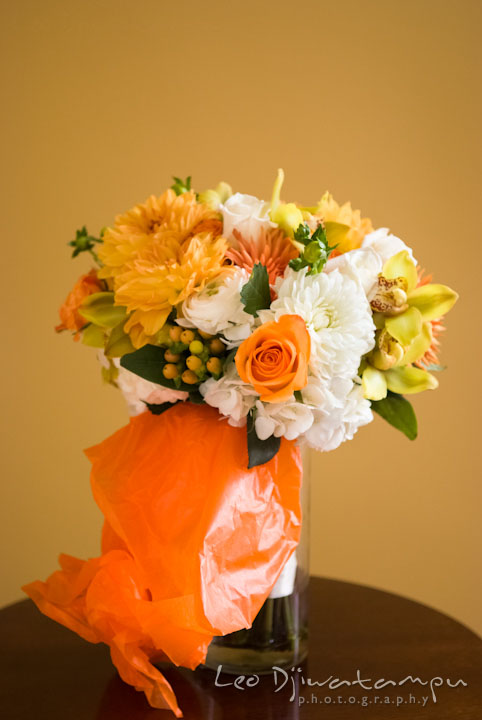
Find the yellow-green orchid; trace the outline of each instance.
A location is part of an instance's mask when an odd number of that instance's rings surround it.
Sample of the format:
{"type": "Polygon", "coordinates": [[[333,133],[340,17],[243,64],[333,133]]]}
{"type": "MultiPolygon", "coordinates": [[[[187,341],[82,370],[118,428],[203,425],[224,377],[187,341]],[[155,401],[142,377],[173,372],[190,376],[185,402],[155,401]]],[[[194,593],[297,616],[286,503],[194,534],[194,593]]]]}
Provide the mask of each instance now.
{"type": "Polygon", "coordinates": [[[432,344],[432,321],[445,315],[454,305],[458,297],[457,293],[445,285],[431,283],[417,287],[418,281],[417,269],[407,250],[396,254],[386,262],[379,277],[377,292],[371,302],[372,308],[375,312],[374,321],[377,328],[375,349],[366,357],[367,363],[362,373],[362,381],[365,397],[371,400],[380,400],[386,397],[388,391],[401,394],[411,394],[438,387],[438,382],[435,377],[425,370],[412,365],[423,357],[432,344]]]}
{"type": "MultiPolygon", "coordinates": [[[[299,207],[294,203],[284,203],[280,201],[281,188],[284,181],[284,170],[278,169],[277,179],[274,184],[269,215],[271,221],[277,223],[289,237],[294,238],[294,234],[299,225],[303,223],[304,219],[303,213],[299,207]]],[[[303,246],[295,242],[296,246],[300,245],[299,249],[302,250],[303,246]]]]}
{"type": "Polygon", "coordinates": [[[215,189],[209,189],[198,194],[198,198],[199,202],[205,203],[215,210],[219,209],[220,205],[225,203],[228,198],[233,194],[231,186],[225,182],[220,182],[215,189]]]}

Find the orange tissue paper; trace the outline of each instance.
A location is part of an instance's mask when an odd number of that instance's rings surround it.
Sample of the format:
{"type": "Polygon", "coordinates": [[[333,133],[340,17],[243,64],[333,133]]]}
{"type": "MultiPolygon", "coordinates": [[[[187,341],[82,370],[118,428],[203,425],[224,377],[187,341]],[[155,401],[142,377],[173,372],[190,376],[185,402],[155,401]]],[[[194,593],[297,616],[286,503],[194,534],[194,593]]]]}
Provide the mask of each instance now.
{"type": "Polygon", "coordinates": [[[178,403],[159,416],[146,412],[131,419],[129,424],[86,453],[92,463],[91,483],[94,497],[105,517],[101,557],[85,561],[62,554],[59,559],[61,570],[53,573],[46,582],[36,581],[23,588],[43,613],[78,633],[88,641],[109,644],[112,660],[124,681],[145,692],[152,707],[171,709],[177,717],[182,717],[174,692],[154,663],[167,660],[192,669],[204,661],[211,638],[250,627],[299,540],[301,524],[300,489],[302,470],[299,448],[283,437],[279,451],[268,463],[247,470],[246,428],[231,427],[212,406],[178,403]]]}

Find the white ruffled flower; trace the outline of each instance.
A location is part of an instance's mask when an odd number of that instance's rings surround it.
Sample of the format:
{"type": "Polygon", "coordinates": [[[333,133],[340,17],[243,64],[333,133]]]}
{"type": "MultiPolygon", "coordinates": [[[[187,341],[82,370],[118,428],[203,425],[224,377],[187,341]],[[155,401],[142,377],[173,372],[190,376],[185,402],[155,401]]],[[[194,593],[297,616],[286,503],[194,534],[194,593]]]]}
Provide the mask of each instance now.
{"type": "Polygon", "coordinates": [[[146,380],[120,366],[120,359],[114,359],[114,363],[118,369],[118,375],[116,379],[117,384],[123,395],[127,403],[129,415],[134,416],[146,411],[146,403],[153,404],[160,404],[168,402],[174,403],[180,400],[185,401],[188,397],[188,393],[174,390],[159,385],[146,380]]]}
{"type": "Polygon", "coordinates": [[[242,426],[246,424],[246,417],[255,404],[259,396],[251,385],[243,382],[239,376],[234,363],[230,363],[226,369],[224,375],[218,380],[211,378],[206,381],[199,386],[200,393],[202,394],[206,403],[217,408],[222,415],[230,419],[228,421],[231,426],[242,426]]]}
{"type": "Polygon", "coordinates": [[[312,448],[319,451],[330,451],[336,449],[342,442],[352,439],[358,428],[369,423],[374,419],[370,406],[370,402],[363,397],[362,386],[352,381],[341,381],[335,378],[333,382],[332,395],[335,401],[333,405],[324,405],[313,410],[314,421],[303,437],[305,442],[312,448]]]}
{"type": "Polygon", "coordinates": [[[189,297],[182,305],[182,312],[184,317],[177,320],[178,324],[184,327],[195,328],[212,335],[221,334],[226,340],[229,347],[237,346],[250,335],[254,320],[253,316],[245,312],[240,296],[241,288],[249,281],[249,274],[243,268],[237,268],[233,271],[225,272],[206,285],[202,291],[189,297]]]}
{"type": "Polygon", "coordinates": [[[220,210],[223,216],[223,236],[228,239],[232,239],[234,229],[240,232],[243,236],[251,238],[255,241],[258,239],[259,233],[263,227],[267,229],[276,227],[276,224],[270,221],[268,216],[269,204],[253,196],[239,193],[234,193],[225,203],[220,206],[220,210]]]}
{"type": "Polygon", "coordinates": [[[410,258],[416,263],[417,262],[413,256],[412,249],[405,244],[401,239],[390,233],[389,228],[379,228],[371,233],[367,234],[364,239],[361,246],[363,248],[370,248],[376,252],[379,256],[383,265],[386,261],[396,254],[404,250],[408,251],[410,258]]]}
{"type": "Polygon", "coordinates": [[[284,437],[289,440],[294,440],[307,431],[313,423],[313,412],[309,406],[296,401],[293,396],[293,400],[280,403],[264,403],[258,400],[256,404],[255,426],[256,434],[262,441],[273,435],[276,437],[284,437]]]}
{"type": "Polygon", "coordinates": [[[306,268],[298,272],[288,269],[284,277],[277,280],[275,286],[278,297],[273,301],[269,310],[263,310],[258,313],[263,323],[280,317],[285,314],[297,314],[305,320],[311,339],[311,349],[310,366],[311,373],[326,380],[330,380],[336,376],[352,379],[357,373],[361,357],[372,349],[374,342],[374,327],[371,310],[363,289],[358,281],[336,269],[331,272],[308,275],[306,268]]]}
{"type": "Polygon", "coordinates": [[[328,260],[325,266],[325,272],[329,273],[336,269],[343,273],[359,280],[369,300],[373,298],[377,288],[378,276],[381,272],[386,261],[399,252],[405,249],[414,260],[412,250],[401,239],[389,233],[388,228],[381,228],[365,236],[360,248],[342,254],[328,260]]]}

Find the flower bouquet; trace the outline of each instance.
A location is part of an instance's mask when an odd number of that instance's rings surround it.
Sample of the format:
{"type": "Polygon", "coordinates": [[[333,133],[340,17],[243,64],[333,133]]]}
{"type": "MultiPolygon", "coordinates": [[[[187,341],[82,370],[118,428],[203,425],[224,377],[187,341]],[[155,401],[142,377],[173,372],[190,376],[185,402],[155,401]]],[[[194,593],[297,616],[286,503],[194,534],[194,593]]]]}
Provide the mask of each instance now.
{"type": "Polygon", "coordinates": [[[417,419],[406,395],[436,388],[441,320],[458,298],[449,287],[433,283],[416,262],[411,248],[384,228],[377,230],[348,203],[339,206],[328,192],[312,207],[280,201],[283,173],[279,170],[270,202],[232,191],[226,183],[200,193],[191,190],[191,180],[175,179],[171,188],[120,216],[96,238],[82,228],[71,243],[74,257],[86,251],[96,266],[79,280],[60,309],[59,331],[72,331],[74,339],[97,349],[105,380],[123,391],[132,417],[128,425],[86,453],[92,462],[91,489],[105,518],[101,556],[85,561],[61,554],[60,569],[43,582],[36,581],[24,588],[43,612],[93,642],[106,642],[122,679],[145,692],[150,704],[182,716],[173,691],[160,670],[163,661],[194,668],[200,664],[259,670],[300,661],[307,650],[303,595],[307,580],[306,554],[300,550],[302,469],[300,449],[333,450],[378,414],[410,439],[417,437],[417,419]]]}

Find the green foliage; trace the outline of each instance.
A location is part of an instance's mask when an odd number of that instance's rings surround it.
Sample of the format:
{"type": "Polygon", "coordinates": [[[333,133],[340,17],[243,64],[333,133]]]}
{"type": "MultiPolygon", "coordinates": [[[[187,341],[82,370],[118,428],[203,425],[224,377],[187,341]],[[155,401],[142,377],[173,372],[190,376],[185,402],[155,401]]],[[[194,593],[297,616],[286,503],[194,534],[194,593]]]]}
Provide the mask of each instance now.
{"type": "MultiPolygon", "coordinates": [[[[85,225],[81,229],[77,230],[75,239],[69,242],[68,246],[73,247],[72,258],[76,257],[83,252],[89,252],[97,263],[99,262],[97,255],[95,252],[94,248],[96,244],[102,243],[102,239],[89,235],[85,225]]],[[[103,232],[102,230],[101,237],[103,232]]]]}
{"type": "Polygon", "coordinates": [[[178,196],[182,194],[191,190],[191,176],[188,176],[184,182],[180,177],[173,176],[174,183],[171,187],[178,196]]]}
{"type": "Polygon", "coordinates": [[[266,267],[259,263],[254,266],[251,276],[248,281],[243,287],[241,291],[241,300],[245,307],[245,311],[257,318],[258,310],[270,308],[271,298],[268,273],[266,267]]]}
{"type": "Polygon", "coordinates": [[[172,402],[167,402],[159,404],[153,404],[145,402],[145,404],[149,411],[154,415],[160,415],[174,406],[178,402],[170,403],[172,402]]]}
{"type": "Polygon", "coordinates": [[[166,379],[163,374],[163,368],[165,364],[164,355],[166,348],[147,344],[134,352],[123,355],[120,361],[121,366],[139,376],[156,384],[175,390],[182,390],[190,393],[194,390],[193,386],[183,383],[180,377],[173,379],[166,379]]]}
{"type": "Polygon", "coordinates": [[[417,437],[418,431],[416,415],[410,402],[401,395],[388,391],[387,397],[381,400],[371,402],[372,410],[381,416],[391,425],[405,434],[408,439],[413,440],[417,437]]]}
{"type": "Polygon", "coordinates": [[[276,455],[279,450],[282,438],[271,436],[265,440],[260,440],[255,429],[255,411],[251,411],[247,420],[247,434],[248,456],[249,460],[248,464],[248,468],[252,468],[256,466],[262,465],[268,462],[276,455]]]}
{"type": "Polygon", "coordinates": [[[292,269],[298,271],[305,267],[309,267],[308,274],[310,275],[317,274],[321,272],[329,257],[330,253],[334,250],[336,246],[330,248],[327,238],[325,230],[321,223],[311,236],[308,224],[304,223],[299,226],[295,232],[295,240],[305,246],[299,257],[292,259],[289,264],[292,269]]]}
{"type": "Polygon", "coordinates": [[[84,300],[79,310],[79,314],[90,323],[103,328],[114,328],[126,319],[126,308],[122,306],[116,306],[114,303],[114,292],[98,292],[90,295],[84,300]]]}

